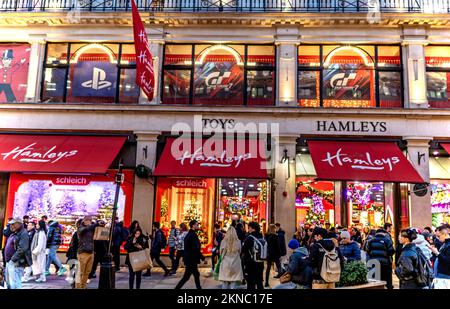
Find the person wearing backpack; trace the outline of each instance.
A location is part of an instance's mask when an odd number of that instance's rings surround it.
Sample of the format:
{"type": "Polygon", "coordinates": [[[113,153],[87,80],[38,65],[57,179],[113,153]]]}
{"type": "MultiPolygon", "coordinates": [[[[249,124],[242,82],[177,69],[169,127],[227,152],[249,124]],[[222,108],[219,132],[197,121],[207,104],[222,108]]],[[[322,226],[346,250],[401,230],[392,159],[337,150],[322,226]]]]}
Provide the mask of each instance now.
{"type": "Polygon", "coordinates": [[[165,249],[167,245],[167,239],[163,232],[160,228],[160,223],[158,222],[154,222],[153,225],[153,234],[151,248],[151,253],[150,251],[152,261],[154,260],[164,271],[164,275],[165,277],[169,275],[170,273],[169,269],[166,266],[161,260],[160,258],[161,250],[165,249]]]}
{"type": "Polygon", "coordinates": [[[262,235],[260,231],[260,225],[256,222],[250,222],[248,226],[248,230],[249,234],[245,239],[243,244],[241,257],[243,262],[244,268],[244,276],[246,280],[248,290],[263,289],[263,282],[264,262],[267,257],[267,244],[262,235]]]}
{"type": "Polygon", "coordinates": [[[432,273],[431,266],[422,252],[413,242],[417,237],[417,232],[413,229],[405,229],[400,232],[399,240],[403,246],[395,272],[400,281],[400,289],[417,289],[430,288],[432,281],[432,273]]]}
{"type": "Polygon", "coordinates": [[[326,229],[317,227],[313,233],[315,241],[311,248],[310,259],[310,263],[313,270],[313,280],[312,289],[335,289],[335,282],[339,282],[341,270],[343,269],[344,263],[344,258],[332,239],[324,239],[327,237],[328,233],[326,229]]]}
{"type": "Polygon", "coordinates": [[[380,262],[381,270],[381,280],[386,281],[386,285],[387,289],[393,289],[392,278],[392,257],[396,252],[390,234],[386,230],[382,229],[378,229],[374,237],[367,242],[367,259],[375,259],[380,262]]]}

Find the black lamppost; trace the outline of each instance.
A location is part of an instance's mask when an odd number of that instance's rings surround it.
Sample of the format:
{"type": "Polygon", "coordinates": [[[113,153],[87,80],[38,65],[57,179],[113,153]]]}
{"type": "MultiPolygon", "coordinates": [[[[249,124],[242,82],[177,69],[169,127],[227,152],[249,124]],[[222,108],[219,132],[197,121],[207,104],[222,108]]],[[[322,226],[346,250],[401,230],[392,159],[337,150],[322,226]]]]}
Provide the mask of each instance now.
{"type": "Polygon", "coordinates": [[[112,264],[112,257],[111,253],[112,237],[115,225],[115,221],[117,214],[117,208],[118,200],[120,192],[120,187],[123,181],[122,166],[123,166],[122,159],[120,159],[118,170],[115,176],[115,180],[116,188],[113,209],[109,234],[109,238],[107,252],[106,256],[101,264],[100,271],[99,284],[98,289],[115,289],[115,275],[112,264]]]}

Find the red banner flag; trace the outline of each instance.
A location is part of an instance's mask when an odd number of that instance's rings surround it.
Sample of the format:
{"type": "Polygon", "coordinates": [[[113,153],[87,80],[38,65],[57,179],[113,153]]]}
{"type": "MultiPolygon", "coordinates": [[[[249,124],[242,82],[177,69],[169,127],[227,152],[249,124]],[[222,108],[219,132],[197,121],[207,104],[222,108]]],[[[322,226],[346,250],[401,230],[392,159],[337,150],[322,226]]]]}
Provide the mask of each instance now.
{"type": "Polygon", "coordinates": [[[153,61],[151,52],[149,48],[147,36],[144,26],[134,0],[131,0],[132,8],[133,27],[134,37],[135,50],[136,54],[136,83],[143,91],[147,96],[149,101],[153,100],[154,92],[154,86],[155,82],[154,77],[153,61]]]}

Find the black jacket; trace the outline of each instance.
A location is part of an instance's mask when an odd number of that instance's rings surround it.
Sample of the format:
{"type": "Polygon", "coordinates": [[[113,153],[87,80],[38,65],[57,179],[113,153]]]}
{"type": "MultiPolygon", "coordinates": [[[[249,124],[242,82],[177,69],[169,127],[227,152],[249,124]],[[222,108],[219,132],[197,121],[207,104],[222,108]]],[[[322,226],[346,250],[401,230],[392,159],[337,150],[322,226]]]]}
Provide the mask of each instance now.
{"type": "Polygon", "coordinates": [[[241,258],[244,264],[244,266],[246,265],[250,265],[258,263],[259,262],[254,261],[252,255],[254,244],[254,240],[253,237],[257,238],[257,239],[261,239],[262,238],[262,234],[261,233],[251,232],[245,239],[243,243],[241,254],[241,258]],[[254,237],[249,236],[252,235],[254,237]]]}
{"type": "Polygon", "coordinates": [[[370,259],[376,259],[383,265],[392,265],[392,256],[394,255],[395,251],[391,237],[385,233],[381,232],[375,235],[367,244],[367,253],[370,259]]]}
{"type": "Polygon", "coordinates": [[[416,245],[412,243],[405,245],[398,260],[398,265],[395,270],[395,272],[400,281],[400,289],[420,289],[416,282],[418,267],[418,255],[416,252],[416,245]]]}
{"type": "Polygon", "coordinates": [[[200,263],[200,260],[204,260],[204,258],[201,252],[201,246],[200,241],[197,234],[194,230],[191,229],[187,234],[184,239],[184,253],[183,257],[184,259],[184,263],[187,265],[196,265],[200,263]]]}
{"type": "Polygon", "coordinates": [[[281,256],[285,256],[287,253],[286,243],[285,236],[285,231],[280,228],[278,232],[277,232],[279,240],[280,250],[281,256]]]}
{"type": "Polygon", "coordinates": [[[335,247],[334,242],[330,239],[323,239],[319,241],[314,243],[311,248],[310,259],[310,263],[313,270],[313,280],[323,280],[320,274],[325,253],[325,251],[331,251],[335,248],[340,260],[341,268],[343,270],[345,260],[344,257],[339,249],[335,247]]]}
{"type": "Polygon", "coordinates": [[[70,242],[69,247],[66,254],[67,260],[68,261],[72,259],[76,260],[77,259],[78,243],[78,233],[76,232],[75,231],[72,235],[71,241],[70,242]]]}
{"type": "Polygon", "coordinates": [[[137,238],[136,243],[133,243],[134,236],[130,235],[125,244],[124,247],[128,254],[127,253],[125,264],[131,266],[129,257],[129,253],[140,251],[145,249],[148,248],[148,240],[142,235],[141,235],[137,238]],[[136,245],[141,245],[142,249],[137,248],[136,245]]]}
{"type": "Polygon", "coordinates": [[[438,267],[437,272],[440,274],[444,274],[450,276],[450,239],[446,239],[444,243],[442,245],[439,251],[439,254],[437,258],[438,260],[438,267]]]}
{"type": "Polygon", "coordinates": [[[267,243],[267,245],[268,261],[273,262],[275,262],[279,260],[282,255],[281,254],[281,250],[280,246],[279,237],[277,234],[267,234],[265,238],[267,243]]]}
{"type": "Polygon", "coordinates": [[[87,226],[82,223],[78,229],[77,234],[78,232],[78,248],[77,252],[78,254],[83,253],[94,253],[94,242],[93,238],[95,230],[95,228],[99,225],[97,224],[91,224],[87,226]]]}
{"type": "Polygon", "coordinates": [[[14,233],[14,254],[11,258],[11,261],[18,265],[20,267],[27,267],[32,265],[32,262],[30,246],[31,246],[29,237],[28,233],[23,226],[20,229],[14,233]]]}

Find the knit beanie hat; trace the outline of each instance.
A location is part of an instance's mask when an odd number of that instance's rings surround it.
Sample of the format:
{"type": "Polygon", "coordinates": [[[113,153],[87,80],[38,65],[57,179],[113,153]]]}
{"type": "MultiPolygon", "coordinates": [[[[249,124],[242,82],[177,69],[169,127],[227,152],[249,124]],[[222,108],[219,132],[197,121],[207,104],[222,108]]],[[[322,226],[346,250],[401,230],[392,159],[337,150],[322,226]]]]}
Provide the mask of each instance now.
{"type": "Polygon", "coordinates": [[[300,246],[299,242],[295,239],[291,239],[288,244],[288,247],[293,250],[297,249],[299,246],[300,248],[300,246]]]}

